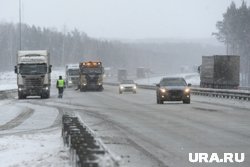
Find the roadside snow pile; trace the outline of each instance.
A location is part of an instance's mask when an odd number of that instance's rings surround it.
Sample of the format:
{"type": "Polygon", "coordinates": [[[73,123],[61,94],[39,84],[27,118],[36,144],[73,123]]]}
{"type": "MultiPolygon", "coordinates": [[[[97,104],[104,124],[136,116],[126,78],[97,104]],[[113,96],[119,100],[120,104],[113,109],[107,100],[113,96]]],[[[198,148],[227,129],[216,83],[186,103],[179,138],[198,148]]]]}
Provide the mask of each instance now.
{"type": "Polygon", "coordinates": [[[154,85],[160,82],[160,80],[164,77],[181,77],[185,78],[185,79],[187,83],[191,83],[193,85],[199,85],[200,83],[200,77],[198,73],[182,73],[184,74],[179,74],[169,75],[161,76],[157,77],[147,78],[136,80],[137,85],[138,84],[149,85],[154,85]]]}
{"type": "Polygon", "coordinates": [[[9,136],[2,136],[0,146],[0,157],[1,167],[11,167],[9,166],[22,167],[36,166],[43,167],[54,166],[67,167],[71,166],[68,154],[67,155],[68,150],[65,150],[60,136],[60,132],[58,131],[56,132],[51,132],[36,134],[32,134],[9,136]]]}
{"type": "Polygon", "coordinates": [[[9,71],[7,72],[0,72],[0,90],[6,90],[13,89],[17,89],[16,73],[15,75],[14,71],[9,71]]]}

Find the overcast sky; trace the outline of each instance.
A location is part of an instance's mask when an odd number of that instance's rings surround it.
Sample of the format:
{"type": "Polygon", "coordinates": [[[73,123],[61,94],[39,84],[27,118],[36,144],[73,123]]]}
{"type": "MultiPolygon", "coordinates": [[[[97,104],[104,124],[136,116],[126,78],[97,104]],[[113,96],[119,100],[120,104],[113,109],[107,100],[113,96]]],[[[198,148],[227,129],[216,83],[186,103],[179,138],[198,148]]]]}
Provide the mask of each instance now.
{"type": "MultiPolygon", "coordinates": [[[[64,26],[68,30],[75,28],[88,34],[89,36],[97,38],[121,38],[130,39],[153,38],[204,38],[211,37],[211,33],[216,31],[215,25],[218,20],[222,20],[222,15],[230,4],[232,0],[21,0],[22,4],[22,21],[31,25],[54,28],[56,28],[60,31],[62,31],[64,26]]],[[[18,12],[19,6],[19,0],[0,0],[0,22],[12,22],[17,23],[19,18],[18,12]]],[[[241,4],[242,0],[234,0],[238,6],[241,4]]],[[[250,0],[247,0],[247,4],[250,5],[250,0]]]]}

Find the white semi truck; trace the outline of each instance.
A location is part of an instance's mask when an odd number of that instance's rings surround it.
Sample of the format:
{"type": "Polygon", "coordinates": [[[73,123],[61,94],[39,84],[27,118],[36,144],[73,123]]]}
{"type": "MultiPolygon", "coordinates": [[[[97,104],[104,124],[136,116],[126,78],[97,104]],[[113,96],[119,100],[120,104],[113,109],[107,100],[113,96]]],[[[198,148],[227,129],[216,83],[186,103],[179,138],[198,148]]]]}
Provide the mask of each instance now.
{"type": "Polygon", "coordinates": [[[39,96],[42,98],[49,98],[50,96],[51,76],[51,71],[52,65],[50,65],[50,59],[49,54],[47,50],[25,50],[27,51],[21,50],[23,51],[18,51],[17,56],[17,64],[15,67],[15,73],[17,74],[18,96],[19,99],[24,99],[28,96],[39,96]]]}
{"type": "Polygon", "coordinates": [[[66,81],[66,85],[67,87],[78,86],[79,82],[79,64],[67,64],[66,67],[65,71],[66,81]]]}

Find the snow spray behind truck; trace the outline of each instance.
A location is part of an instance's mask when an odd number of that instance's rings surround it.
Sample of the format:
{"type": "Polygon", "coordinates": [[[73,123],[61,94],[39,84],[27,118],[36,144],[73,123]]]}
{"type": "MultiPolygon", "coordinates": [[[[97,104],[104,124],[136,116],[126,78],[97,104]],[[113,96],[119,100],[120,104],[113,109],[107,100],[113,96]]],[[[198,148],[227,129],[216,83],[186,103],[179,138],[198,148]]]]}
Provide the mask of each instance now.
{"type": "Polygon", "coordinates": [[[19,99],[23,99],[27,97],[28,96],[41,96],[41,98],[48,98],[50,97],[51,75],[50,77],[51,71],[51,67],[49,59],[49,54],[47,50],[28,50],[26,51],[18,51],[17,58],[17,64],[15,67],[15,73],[17,74],[18,96],[19,99]]]}
{"type": "Polygon", "coordinates": [[[232,55],[216,55],[212,56],[202,56],[202,64],[200,68],[200,81],[201,79],[200,85],[201,87],[225,89],[237,89],[239,85],[240,73],[240,56],[232,55]]]}
{"type": "Polygon", "coordinates": [[[80,73],[79,82],[79,86],[80,91],[93,90],[97,90],[102,91],[103,89],[103,81],[104,69],[102,65],[102,62],[96,61],[94,62],[90,61],[88,62],[83,62],[79,64],[80,73]]]}

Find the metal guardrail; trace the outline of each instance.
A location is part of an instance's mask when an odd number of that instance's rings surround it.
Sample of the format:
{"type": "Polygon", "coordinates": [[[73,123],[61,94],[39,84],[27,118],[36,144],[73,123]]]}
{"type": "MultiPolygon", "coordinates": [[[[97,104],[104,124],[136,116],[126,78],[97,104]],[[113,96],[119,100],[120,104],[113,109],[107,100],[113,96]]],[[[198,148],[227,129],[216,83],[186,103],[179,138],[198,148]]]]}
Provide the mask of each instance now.
{"type": "Polygon", "coordinates": [[[119,167],[119,160],[112,155],[107,149],[101,141],[101,140],[96,139],[95,136],[89,127],[88,127],[81,122],[79,121],[78,117],[66,115],[66,114],[62,116],[62,134],[63,140],[65,145],[70,148],[70,158],[72,165],[72,166],[81,167],[119,167]]]}
{"type": "Polygon", "coordinates": [[[207,96],[212,97],[224,98],[233,99],[245,100],[250,101],[250,91],[238,90],[233,90],[221,89],[217,89],[201,88],[191,88],[191,90],[192,94],[197,95],[207,96]]]}
{"type": "MultiPolygon", "coordinates": [[[[221,89],[203,88],[195,87],[191,87],[191,92],[193,95],[197,95],[213,97],[222,98],[234,99],[250,101],[250,91],[244,90],[237,90],[221,89]]],[[[156,90],[156,86],[152,85],[136,85],[140,88],[145,89],[156,90]]],[[[118,86],[120,84],[116,83],[105,83],[105,84],[114,86],[118,86]]]]}
{"type": "Polygon", "coordinates": [[[11,89],[9,90],[0,90],[0,99],[6,99],[11,97],[11,93],[12,94],[17,92],[17,89],[11,89]]]}

